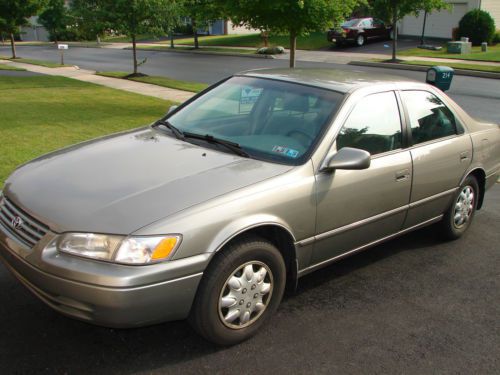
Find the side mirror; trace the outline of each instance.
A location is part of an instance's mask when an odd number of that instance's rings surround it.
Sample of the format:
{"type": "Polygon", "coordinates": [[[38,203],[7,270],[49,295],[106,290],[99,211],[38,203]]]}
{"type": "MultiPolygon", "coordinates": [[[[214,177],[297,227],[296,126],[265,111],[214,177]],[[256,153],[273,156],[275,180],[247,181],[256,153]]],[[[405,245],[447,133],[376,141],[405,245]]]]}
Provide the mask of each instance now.
{"type": "Polygon", "coordinates": [[[327,161],[325,167],[321,170],[325,171],[329,171],[337,169],[352,170],[360,170],[369,168],[371,161],[371,157],[370,153],[364,150],[359,149],[355,148],[344,147],[335,154],[327,161]]]}
{"type": "Polygon", "coordinates": [[[169,114],[176,110],[178,107],[177,105],[173,105],[168,109],[167,114],[169,114]]]}

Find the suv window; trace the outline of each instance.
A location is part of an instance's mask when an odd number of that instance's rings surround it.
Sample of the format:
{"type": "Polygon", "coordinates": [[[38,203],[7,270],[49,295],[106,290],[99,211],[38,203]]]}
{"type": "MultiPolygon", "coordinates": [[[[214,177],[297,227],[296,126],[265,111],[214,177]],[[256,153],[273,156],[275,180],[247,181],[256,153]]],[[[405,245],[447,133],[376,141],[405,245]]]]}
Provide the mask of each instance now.
{"type": "Polygon", "coordinates": [[[401,148],[402,143],[400,114],[396,98],[394,92],[386,92],[367,96],[358,102],[337,137],[337,149],[344,147],[350,147],[362,149],[369,152],[373,155],[401,148]]]}
{"type": "Polygon", "coordinates": [[[451,111],[446,107],[442,101],[430,92],[422,91],[403,91],[402,96],[408,111],[410,122],[413,143],[416,144],[425,142],[457,134],[457,126],[455,117],[451,111]]]}

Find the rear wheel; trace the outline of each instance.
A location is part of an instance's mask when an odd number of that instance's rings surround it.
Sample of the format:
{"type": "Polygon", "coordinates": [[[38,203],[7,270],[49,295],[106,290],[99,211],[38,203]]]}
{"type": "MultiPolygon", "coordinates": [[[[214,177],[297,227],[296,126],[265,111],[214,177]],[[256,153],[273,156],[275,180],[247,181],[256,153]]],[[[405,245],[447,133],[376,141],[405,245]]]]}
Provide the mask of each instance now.
{"type": "Polygon", "coordinates": [[[364,45],[366,40],[365,36],[363,34],[359,34],[356,38],[356,45],[359,47],[364,45]]]}
{"type": "Polygon", "coordinates": [[[445,238],[451,240],[457,239],[463,235],[471,224],[476,210],[479,194],[479,188],[477,180],[474,176],[468,176],[458,190],[454,198],[450,207],[446,213],[441,224],[443,232],[442,232],[445,238]]]}
{"type": "Polygon", "coordinates": [[[189,319],[192,326],[197,332],[208,340],[220,345],[233,345],[249,338],[255,334],[260,328],[275,312],[282,298],[286,280],[286,268],[280,252],[274,245],[256,236],[248,236],[232,243],[216,255],[205,272],[196,297],[189,319]]]}

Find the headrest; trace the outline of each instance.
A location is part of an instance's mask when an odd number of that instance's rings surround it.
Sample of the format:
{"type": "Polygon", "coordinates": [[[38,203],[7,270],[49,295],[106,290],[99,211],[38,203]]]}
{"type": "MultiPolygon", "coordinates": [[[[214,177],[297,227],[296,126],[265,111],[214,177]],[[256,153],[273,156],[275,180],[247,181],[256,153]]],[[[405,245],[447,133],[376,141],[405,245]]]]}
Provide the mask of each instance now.
{"type": "Polygon", "coordinates": [[[303,95],[290,94],[285,97],[284,106],[284,110],[300,112],[307,113],[309,110],[309,101],[308,97],[303,95]]]}

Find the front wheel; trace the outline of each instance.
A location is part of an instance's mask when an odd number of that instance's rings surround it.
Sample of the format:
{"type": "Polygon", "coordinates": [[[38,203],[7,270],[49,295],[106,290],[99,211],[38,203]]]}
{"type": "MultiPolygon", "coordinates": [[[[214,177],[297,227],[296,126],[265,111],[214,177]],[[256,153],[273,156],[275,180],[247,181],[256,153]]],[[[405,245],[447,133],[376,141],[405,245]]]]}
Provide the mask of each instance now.
{"type": "Polygon", "coordinates": [[[451,205],[441,222],[442,232],[445,238],[449,240],[455,240],[462,236],[471,225],[476,210],[479,194],[479,186],[475,176],[468,176],[462,184],[455,195],[451,205]]]}
{"type": "Polygon", "coordinates": [[[220,345],[232,345],[248,339],[256,333],[260,328],[275,312],[283,296],[286,280],[286,269],[282,255],[274,245],[258,237],[248,236],[235,241],[215,255],[204,275],[202,280],[190,314],[190,323],[197,332],[208,340],[220,345]]]}

